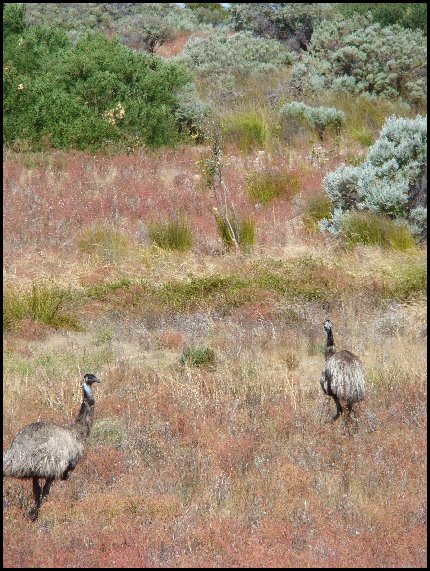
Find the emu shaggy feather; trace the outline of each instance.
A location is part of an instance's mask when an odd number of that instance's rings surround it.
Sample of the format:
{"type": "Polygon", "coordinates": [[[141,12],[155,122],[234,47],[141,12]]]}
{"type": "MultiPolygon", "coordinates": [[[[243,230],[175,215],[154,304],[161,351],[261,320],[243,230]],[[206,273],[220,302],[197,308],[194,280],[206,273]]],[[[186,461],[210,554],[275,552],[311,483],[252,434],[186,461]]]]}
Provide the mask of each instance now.
{"type": "Polygon", "coordinates": [[[322,373],[320,382],[323,392],[334,399],[337,409],[336,414],[332,420],[336,420],[340,414],[344,412],[343,405],[347,407],[348,413],[351,412],[353,404],[363,400],[365,395],[364,391],[365,379],[364,369],[361,361],[357,356],[346,350],[337,350],[334,341],[331,321],[328,320],[323,324],[327,334],[327,344],[325,350],[325,367],[322,373]]]}
{"type": "Polygon", "coordinates": [[[3,477],[32,478],[35,505],[31,513],[32,520],[37,519],[41,505],[48,495],[51,485],[55,479],[67,480],[69,472],[73,470],[83,457],[86,443],[92,426],[95,402],[92,394],[91,385],[95,382],[100,382],[93,374],[85,374],[83,388],[83,398],[79,414],[73,423],[63,426],[48,421],[39,421],[26,426],[17,434],[10,447],[3,455],[3,477]],[[46,479],[42,489],[40,485],[39,479],[46,479]]]}
{"type": "Polygon", "coordinates": [[[48,422],[35,422],[22,429],[17,435],[10,448],[5,454],[3,460],[3,476],[10,476],[18,478],[28,478],[35,477],[60,479],[66,471],[74,468],[83,457],[85,446],[84,440],[74,427],[65,427],[48,422]]]}

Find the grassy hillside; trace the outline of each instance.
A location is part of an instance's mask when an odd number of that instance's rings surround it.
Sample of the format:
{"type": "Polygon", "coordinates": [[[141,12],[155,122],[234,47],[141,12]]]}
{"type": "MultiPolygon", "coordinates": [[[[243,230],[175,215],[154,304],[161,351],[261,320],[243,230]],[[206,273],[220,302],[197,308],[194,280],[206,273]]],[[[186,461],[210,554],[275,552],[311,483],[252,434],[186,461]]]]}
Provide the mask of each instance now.
{"type": "MultiPolygon", "coordinates": [[[[3,449],[7,448],[21,427],[40,418],[66,424],[78,415],[83,373],[95,373],[103,382],[95,388],[95,420],[85,457],[67,481],[55,482],[36,522],[31,523],[32,483],[5,478],[3,497],[3,565],[7,567],[426,567],[426,336],[426,246],[401,221],[363,210],[340,233],[320,232],[319,222],[330,215],[334,206],[323,191],[325,176],[342,166],[361,165],[390,115],[414,119],[422,104],[403,99],[324,89],[297,94],[295,62],[279,66],[262,59],[261,45],[245,34],[235,39],[247,66],[276,66],[260,75],[239,72],[233,59],[214,41],[229,81],[218,81],[202,59],[194,62],[193,86],[181,99],[182,128],[170,145],[151,149],[140,144],[116,146],[107,141],[100,151],[60,150],[42,140],[36,151],[22,139],[4,148],[4,247],[3,282],[4,382],[3,449]],[[323,322],[332,319],[336,344],[361,356],[366,374],[366,398],[351,421],[330,422],[336,405],[320,389],[325,339],[323,322]],[[280,119],[279,108],[295,100],[315,109],[316,122],[331,107],[341,112],[341,126],[280,119]],[[211,119],[203,112],[206,105],[215,112],[211,119]]],[[[120,25],[128,29],[130,42],[139,15],[137,5],[111,5],[104,18],[96,4],[63,6],[78,28],[68,30],[61,5],[31,4],[25,20],[31,27],[41,14],[67,30],[71,45],[87,27],[109,34],[120,25]]],[[[143,55],[143,62],[174,60],[158,64],[167,78],[185,52],[189,33],[209,38],[213,24],[234,33],[224,15],[208,14],[197,4],[187,23],[176,21],[177,7],[168,13],[178,33],[155,49],[159,56],[143,55]]],[[[277,42],[276,34],[286,34],[282,18],[270,23],[263,14],[255,38],[277,42]]],[[[247,22],[246,4],[235,17],[237,26],[247,22]]],[[[174,107],[161,111],[170,121],[174,107]]],[[[303,33],[301,15],[295,33],[303,33]]],[[[322,6],[332,16],[332,5],[322,6]]]]}

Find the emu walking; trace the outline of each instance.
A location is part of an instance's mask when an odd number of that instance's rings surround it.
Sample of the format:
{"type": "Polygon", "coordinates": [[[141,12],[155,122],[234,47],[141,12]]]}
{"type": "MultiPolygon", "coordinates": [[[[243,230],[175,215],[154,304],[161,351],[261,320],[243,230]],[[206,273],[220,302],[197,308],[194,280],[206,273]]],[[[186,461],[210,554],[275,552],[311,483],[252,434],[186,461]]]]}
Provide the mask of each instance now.
{"type": "Polygon", "coordinates": [[[73,423],[63,426],[51,422],[41,421],[33,423],[25,427],[17,434],[10,447],[3,455],[3,477],[7,476],[24,479],[32,477],[35,505],[31,512],[32,521],[37,519],[41,505],[48,495],[51,485],[55,479],[66,480],[71,472],[82,459],[85,447],[93,422],[95,401],[93,397],[91,385],[100,381],[94,374],[85,374],[83,385],[83,398],[79,414],[73,423]],[[42,489],[39,483],[39,479],[46,479],[42,489]]]}
{"type": "Polygon", "coordinates": [[[334,327],[330,320],[326,320],[324,324],[324,328],[327,334],[327,342],[325,350],[325,365],[320,382],[323,392],[334,399],[336,406],[336,413],[332,420],[336,420],[343,412],[346,405],[348,415],[350,414],[354,403],[361,401],[364,397],[364,369],[361,361],[357,356],[346,350],[337,351],[334,341],[332,328],[334,327]]]}

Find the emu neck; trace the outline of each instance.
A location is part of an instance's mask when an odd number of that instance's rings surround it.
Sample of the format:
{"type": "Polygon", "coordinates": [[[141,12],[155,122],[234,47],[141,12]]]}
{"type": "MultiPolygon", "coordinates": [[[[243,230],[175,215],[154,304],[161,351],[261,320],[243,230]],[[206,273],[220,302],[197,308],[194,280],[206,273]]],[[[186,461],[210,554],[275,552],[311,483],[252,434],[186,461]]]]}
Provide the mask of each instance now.
{"type": "Polygon", "coordinates": [[[95,401],[92,394],[91,387],[84,382],[83,389],[83,399],[80,410],[75,422],[84,438],[88,438],[92,426],[94,414],[94,409],[95,401]]]}
{"type": "Polygon", "coordinates": [[[334,342],[333,333],[331,329],[330,328],[327,332],[327,342],[325,350],[325,358],[326,360],[336,352],[335,344],[334,342]]]}

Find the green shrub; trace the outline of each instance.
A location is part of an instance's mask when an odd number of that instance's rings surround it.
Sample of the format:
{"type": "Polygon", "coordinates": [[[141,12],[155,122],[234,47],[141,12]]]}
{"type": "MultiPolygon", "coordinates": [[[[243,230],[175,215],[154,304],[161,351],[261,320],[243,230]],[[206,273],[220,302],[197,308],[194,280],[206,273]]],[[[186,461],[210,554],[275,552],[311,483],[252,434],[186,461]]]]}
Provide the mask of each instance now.
{"type": "Polygon", "coordinates": [[[277,198],[289,199],[300,191],[300,178],[296,175],[292,175],[286,172],[275,172],[267,170],[265,171],[252,173],[248,178],[247,190],[250,200],[266,205],[274,199],[277,198]]]}
{"type": "Polygon", "coordinates": [[[406,250],[414,247],[416,242],[409,228],[403,223],[389,219],[382,215],[369,212],[351,212],[343,217],[341,224],[341,232],[348,247],[354,246],[358,244],[369,245],[377,245],[383,248],[387,248],[399,250],[406,250]]]}
{"type": "Polygon", "coordinates": [[[262,114],[257,112],[252,111],[242,113],[225,118],[222,126],[222,130],[225,143],[234,144],[242,152],[246,154],[256,148],[260,148],[264,147],[268,137],[268,125],[262,114]]]}
{"type": "Polygon", "coordinates": [[[303,221],[307,230],[312,233],[319,232],[319,221],[329,217],[331,212],[331,203],[328,197],[324,194],[319,194],[310,198],[307,202],[303,217],[303,221]]]}
{"type": "Polygon", "coordinates": [[[148,224],[148,230],[150,241],[163,249],[168,250],[187,251],[191,249],[192,243],[192,233],[185,218],[181,216],[164,221],[160,220],[148,224]]]}
{"type": "Polygon", "coordinates": [[[316,24],[335,15],[332,4],[326,3],[282,3],[274,4],[252,3],[232,3],[228,11],[230,21],[235,31],[248,30],[257,35],[274,38],[286,43],[294,49],[306,49],[316,24]]]}
{"type": "Polygon", "coordinates": [[[342,165],[335,171],[327,174],[323,180],[323,189],[332,202],[334,210],[331,219],[321,221],[320,227],[333,233],[337,232],[343,215],[349,210],[366,210],[384,214],[393,219],[406,220],[417,234],[423,233],[426,214],[427,193],[426,176],[427,118],[417,115],[415,119],[398,118],[394,116],[387,119],[378,139],[369,149],[365,160],[356,167],[342,165]]]}
{"type": "Polygon", "coordinates": [[[338,133],[345,118],[345,114],[335,108],[323,107],[311,107],[302,102],[294,101],[283,106],[279,111],[279,116],[284,119],[292,118],[301,121],[306,125],[316,130],[321,140],[322,140],[325,132],[327,128],[332,127],[335,129],[336,133],[338,133]]]}
{"type": "Polygon", "coordinates": [[[181,107],[176,95],[192,79],[183,66],[146,53],[135,52],[121,45],[117,39],[109,39],[103,34],[90,34],[83,37],[73,46],[64,32],[45,26],[26,27],[22,34],[9,34],[4,56],[4,142],[10,146],[16,141],[28,141],[35,151],[46,147],[96,150],[114,144],[128,147],[131,140],[153,147],[175,144],[181,138],[175,112],[181,107]]]}
{"type": "Polygon", "coordinates": [[[285,47],[273,39],[265,39],[254,36],[251,32],[239,32],[233,35],[218,31],[203,37],[191,37],[188,41],[181,58],[193,72],[201,77],[209,78],[221,85],[227,81],[232,81],[239,76],[258,75],[276,70],[293,62],[293,56],[285,47]]]}
{"type": "Polygon", "coordinates": [[[251,251],[255,243],[255,222],[253,218],[249,217],[238,218],[234,212],[230,210],[227,215],[220,215],[217,211],[215,215],[216,222],[219,234],[225,246],[228,248],[235,246],[239,247],[243,252],[248,253],[251,251]]]}
{"type": "Polygon", "coordinates": [[[358,129],[353,131],[352,135],[354,140],[363,145],[367,147],[371,146],[373,142],[373,136],[371,132],[364,128],[360,129],[358,129]]]}
{"type": "Polygon", "coordinates": [[[427,56],[426,37],[421,30],[409,30],[397,25],[383,27],[378,23],[373,23],[368,18],[356,16],[350,19],[337,18],[331,21],[324,21],[316,27],[306,52],[300,62],[294,66],[290,80],[290,90],[298,95],[311,91],[317,94],[327,89],[332,89],[340,92],[345,91],[356,94],[369,94],[391,98],[401,97],[410,103],[420,105],[426,102],[427,78],[427,56]]]}
{"type": "Polygon", "coordinates": [[[406,28],[416,29],[419,28],[426,32],[427,30],[427,3],[399,3],[336,3],[336,8],[343,16],[350,17],[356,14],[366,15],[370,12],[374,21],[379,23],[383,26],[398,24],[406,28]]]}
{"type": "Polygon", "coordinates": [[[206,347],[188,347],[183,350],[181,358],[181,363],[191,366],[201,367],[202,366],[214,366],[215,362],[215,353],[213,349],[206,347]]]}
{"type": "Polygon", "coordinates": [[[128,241],[127,237],[113,227],[106,224],[99,224],[92,228],[82,231],[78,239],[78,246],[81,252],[97,255],[107,262],[116,261],[120,261],[127,254],[128,246],[128,241]]]}

